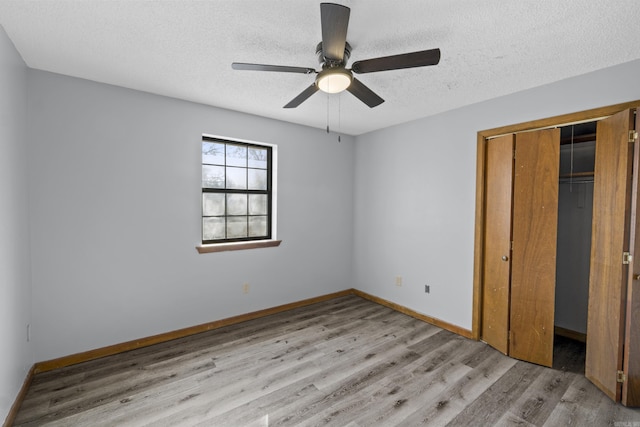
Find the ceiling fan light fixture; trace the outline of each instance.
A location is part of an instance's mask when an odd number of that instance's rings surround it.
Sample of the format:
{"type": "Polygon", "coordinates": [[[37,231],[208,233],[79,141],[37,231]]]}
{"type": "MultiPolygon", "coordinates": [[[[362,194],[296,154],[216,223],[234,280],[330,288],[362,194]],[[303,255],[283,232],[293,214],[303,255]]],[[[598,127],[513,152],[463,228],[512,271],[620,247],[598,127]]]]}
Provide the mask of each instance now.
{"type": "Polygon", "coordinates": [[[319,73],[316,79],[316,84],[318,88],[324,92],[332,94],[341,92],[347,89],[350,85],[352,81],[352,76],[351,72],[341,67],[339,68],[326,68],[319,73]]]}

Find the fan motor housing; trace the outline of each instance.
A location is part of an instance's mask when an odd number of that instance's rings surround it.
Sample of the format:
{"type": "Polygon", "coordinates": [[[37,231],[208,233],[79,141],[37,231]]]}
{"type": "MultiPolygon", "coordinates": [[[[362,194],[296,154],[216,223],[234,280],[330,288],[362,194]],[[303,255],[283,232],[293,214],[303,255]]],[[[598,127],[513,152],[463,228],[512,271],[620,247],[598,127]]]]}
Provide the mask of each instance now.
{"type": "Polygon", "coordinates": [[[316,48],[316,54],[318,58],[319,63],[323,65],[323,68],[328,67],[340,67],[345,66],[350,56],[351,51],[351,47],[348,42],[345,42],[345,47],[343,59],[342,61],[333,61],[326,59],[323,55],[322,42],[319,42],[316,48]]]}

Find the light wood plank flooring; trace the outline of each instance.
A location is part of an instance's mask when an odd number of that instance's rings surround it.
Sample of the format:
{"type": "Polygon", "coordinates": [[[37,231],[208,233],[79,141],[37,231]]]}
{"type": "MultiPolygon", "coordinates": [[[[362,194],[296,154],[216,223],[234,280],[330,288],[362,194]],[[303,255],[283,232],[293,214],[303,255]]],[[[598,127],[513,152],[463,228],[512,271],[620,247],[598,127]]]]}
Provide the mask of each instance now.
{"type": "Polygon", "coordinates": [[[200,334],[36,375],[16,419],[16,426],[306,426],[322,425],[343,426],[485,426],[508,425],[533,426],[597,426],[640,427],[640,410],[626,408],[611,401],[584,377],[584,350],[578,342],[559,339],[555,355],[556,367],[550,369],[508,358],[483,343],[467,339],[356,296],[347,296],[200,334]]]}

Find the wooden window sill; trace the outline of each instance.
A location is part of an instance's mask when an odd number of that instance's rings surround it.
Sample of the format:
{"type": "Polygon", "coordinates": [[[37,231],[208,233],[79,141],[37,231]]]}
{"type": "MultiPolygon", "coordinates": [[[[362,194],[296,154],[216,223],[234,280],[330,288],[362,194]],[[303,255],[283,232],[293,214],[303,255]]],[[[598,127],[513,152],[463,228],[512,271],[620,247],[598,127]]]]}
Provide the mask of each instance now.
{"type": "Polygon", "coordinates": [[[253,241],[233,243],[222,243],[218,244],[202,245],[196,246],[197,251],[201,254],[206,253],[229,251],[243,250],[259,248],[272,247],[276,247],[280,245],[282,241],[280,240],[262,240],[258,241],[253,241]]]}

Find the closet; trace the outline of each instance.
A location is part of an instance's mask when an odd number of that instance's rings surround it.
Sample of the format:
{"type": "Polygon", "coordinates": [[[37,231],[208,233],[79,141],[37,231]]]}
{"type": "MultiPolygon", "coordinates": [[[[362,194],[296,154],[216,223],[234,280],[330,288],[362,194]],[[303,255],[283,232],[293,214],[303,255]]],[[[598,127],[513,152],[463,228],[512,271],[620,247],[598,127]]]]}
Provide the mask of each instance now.
{"type": "Polygon", "coordinates": [[[510,357],[552,367],[555,328],[586,334],[585,376],[611,398],[629,406],[640,406],[640,261],[634,265],[634,251],[640,256],[640,215],[636,215],[638,200],[638,145],[635,109],[640,101],[518,125],[478,133],[478,167],[474,288],[474,335],[510,357]],[[566,130],[578,127],[595,126],[595,140],[577,147],[575,137],[567,172],[567,148],[560,148],[566,130]],[[588,249],[574,239],[586,236],[576,231],[573,241],[564,234],[579,222],[586,222],[588,249]],[[579,169],[588,167],[589,154],[593,160],[593,171],[579,169]],[[571,290],[575,286],[588,286],[588,290],[571,290]],[[583,212],[571,212],[567,205],[574,206],[583,212]]]}
{"type": "Polygon", "coordinates": [[[595,156],[596,122],[588,122],[561,127],[560,152],[560,172],[558,202],[558,218],[555,305],[555,334],[586,342],[590,262],[595,156]]]}

